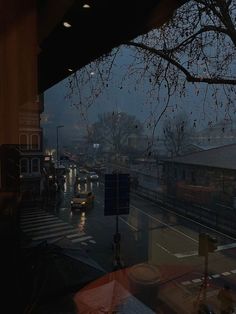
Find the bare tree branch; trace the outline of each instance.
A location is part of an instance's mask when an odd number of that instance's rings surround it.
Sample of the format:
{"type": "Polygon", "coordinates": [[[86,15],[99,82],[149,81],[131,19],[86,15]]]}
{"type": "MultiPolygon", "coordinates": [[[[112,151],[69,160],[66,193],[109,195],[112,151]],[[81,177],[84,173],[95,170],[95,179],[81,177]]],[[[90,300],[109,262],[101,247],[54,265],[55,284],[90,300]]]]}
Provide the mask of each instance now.
{"type": "Polygon", "coordinates": [[[195,82],[211,84],[223,84],[236,85],[236,79],[219,78],[215,77],[210,78],[206,77],[197,77],[193,75],[183,66],[178,62],[171,57],[171,54],[167,53],[166,55],[166,52],[162,50],[158,50],[152,47],[150,47],[142,43],[134,42],[127,42],[126,45],[128,46],[132,46],[137,47],[150,52],[164,59],[172,64],[177,68],[186,76],[186,80],[189,82],[195,82]]]}

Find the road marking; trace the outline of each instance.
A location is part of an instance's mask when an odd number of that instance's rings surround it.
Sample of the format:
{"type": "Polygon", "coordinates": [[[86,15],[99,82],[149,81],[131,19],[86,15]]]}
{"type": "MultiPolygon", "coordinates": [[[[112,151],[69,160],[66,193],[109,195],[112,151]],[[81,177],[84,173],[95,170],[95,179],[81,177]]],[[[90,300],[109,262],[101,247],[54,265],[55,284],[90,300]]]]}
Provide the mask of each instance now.
{"type": "Polygon", "coordinates": [[[136,231],[138,231],[138,229],[133,226],[126,221],[126,220],[121,217],[118,218],[128,225],[133,229],[136,231]]]}
{"type": "Polygon", "coordinates": [[[181,283],[183,284],[181,285],[188,285],[192,283],[189,281],[185,281],[181,283]]]}
{"type": "Polygon", "coordinates": [[[68,235],[66,236],[68,239],[75,238],[79,236],[82,236],[86,234],[83,232],[79,233],[78,231],[77,233],[68,235]]]}
{"type": "Polygon", "coordinates": [[[62,237],[52,238],[54,239],[47,240],[47,242],[52,244],[58,242],[58,241],[63,239],[64,237],[63,235],[62,237]]]}
{"type": "Polygon", "coordinates": [[[155,244],[163,250],[169,254],[171,254],[172,256],[172,254],[169,250],[162,246],[158,243],[156,242],[155,244]]]}
{"type": "Polygon", "coordinates": [[[27,219],[29,218],[25,219],[21,219],[21,223],[31,222],[36,221],[45,220],[51,218],[55,218],[55,216],[53,215],[45,215],[45,217],[38,217],[27,219]]]}
{"type": "MultiPolygon", "coordinates": [[[[187,257],[196,256],[198,255],[198,251],[191,251],[193,252],[182,253],[178,253],[172,254],[176,257],[179,258],[183,258],[187,257]]],[[[224,245],[218,246],[218,250],[217,248],[216,252],[221,251],[232,248],[235,248],[236,247],[236,243],[234,243],[236,242],[224,245]]]]}
{"type": "Polygon", "coordinates": [[[231,248],[235,248],[236,246],[236,242],[228,244],[218,246],[217,250],[215,251],[219,251],[231,248]]]}
{"type": "Polygon", "coordinates": [[[202,279],[198,278],[197,279],[193,279],[192,282],[197,283],[202,282],[202,279]]]}
{"type": "Polygon", "coordinates": [[[20,210],[20,213],[29,213],[43,211],[45,212],[45,210],[38,208],[32,208],[30,209],[24,209],[20,210]]]}
{"type": "Polygon", "coordinates": [[[71,225],[66,225],[68,226],[54,227],[49,227],[45,230],[35,231],[37,232],[32,231],[28,233],[31,235],[36,235],[38,236],[43,235],[49,233],[50,233],[50,231],[54,232],[57,231],[61,231],[75,228],[71,225]]]}
{"type": "Polygon", "coordinates": [[[178,253],[172,254],[177,258],[184,258],[193,256],[197,256],[198,254],[198,252],[196,251],[191,251],[193,252],[185,253],[178,253]]]}
{"type": "MultiPolygon", "coordinates": [[[[221,277],[221,275],[225,276],[233,275],[230,273],[236,273],[236,269],[233,270],[229,271],[230,272],[226,271],[228,272],[224,272],[220,275],[221,274],[214,274],[210,276],[208,276],[208,279],[215,279],[221,277]]],[[[191,282],[195,283],[199,283],[203,281],[204,281],[205,278],[203,276],[201,279],[199,278],[194,279],[190,281],[184,281],[180,283],[183,285],[187,285],[191,284],[191,282]]]]}
{"type": "Polygon", "coordinates": [[[41,225],[52,223],[53,221],[57,222],[59,222],[63,221],[56,217],[53,218],[45,219],[38,220],[34,222],[35,221],[29,222],[20,223],[20,226],[23,227],[28,226],[32,226],[36,225],[40,226],[40,222],[42,222],[41,225]]]}
{"type": "Polygon", "coordinates": [[[37,226],[37,225],[33,227],[29,228],[30,227],[22,228],[22,229],[24,232],[37,231],[46,229],[60,226],[67,225],[68,225],[68,223],[62,222],[58,223],[53,223],[41,226],[37,226]]]}
{"type": "Polygon", "coordinates": [[[51,216],[52,218],[52,215],[44,214],[40,215],[36,215],[31,217],[21,217],[20,220],[23,221],[30,221],[36,219],[44,218],[49,217],[51,216]]]}
{"type": "Polygon", "coordinates": [[[96,241],[94,240],[89,240],[90,243],[95,244],[96,244],[96,241]]]}
{"type": "Polygon", "coordinates": [[[67,234],[71,234],[71,233],[76,231],[78,229],[73,229],[75,230],[68,230],[70,231],[66,230],[61,232],[51,233],[44,235],[32,237],[33,242],[34,241],[47,239],[56,237],[63,236],[61,235],[66,236],[67,234]]]}
{"type": "Polygon", "coordinates": [[[81,242],[81,244],[86,246],[89,245],[85,242],[81,242]]]}
{"type": "Polygon", "coordinates": [[[23,217],[28,217],[38,215],[47,214],[47,212],[45,211],[37,211],[35,212],[21,213],[20,216],[23,217]]]}
{"type": "Polygon", "coordinates": [[[132,205],[133,208],[141,212],[145,215],[154,220],[166,226],[177,233],[181,234],[182,235],[196,243],[198,243],[198,241],[181,231],[160,220],[153,216],[132,205]]]}
{"type": "MultiPolygon", "coordinates": [[[[175,211],[168,209],[160,204],[161,201],[156,202],[151,200],[147,200],[151,203],[155,205],[158,205],[160,209],[161,208],[164,209],[164,210],[174,214],[179,217],[181,217],[192,222],[205,228],[210,230],[214,231],[214,232],[224,236],[225,237],[233,240],[236,241],[236,238],[233,237],[217,230],[211,227],[205,225],[194,220],[190,218],[175,212],[175,211]]],[[[136,194],[135,193],[135,197],[137,197],[143,200],[145,200],[142,197],[136,194]]],[[[174,207],[174,205],[170,205],[173,207],[174,207]]]]}
{"type": "Polygon", "coordinates": [[[39,211],[35,212],[23,213],[21,213],[21,218],[23,216],[24,217],[28,217],[40,215],[49,214],[45,211],[39,211]]]}
{"type": "Polygon", "coordinates": [[[92,236],[83,236],[85,237],[76,238],[78,239],[74,239],[70,240],[72,241],[72,243],[82,242],[89,239],[92,239],[92,236]]]}

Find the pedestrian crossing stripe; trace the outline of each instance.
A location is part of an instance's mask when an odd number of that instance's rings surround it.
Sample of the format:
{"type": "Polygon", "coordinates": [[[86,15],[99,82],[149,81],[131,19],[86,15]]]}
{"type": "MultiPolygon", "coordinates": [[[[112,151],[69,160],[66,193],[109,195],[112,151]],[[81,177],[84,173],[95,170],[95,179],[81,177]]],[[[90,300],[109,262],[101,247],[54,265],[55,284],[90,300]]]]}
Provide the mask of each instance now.
{"type": "Polygon", "coordinates": [[[40,225],[50,224],[50,223],[55,222],[61,222],[63,221],[58,218],[48,218],[50,219],[45,219],[37,221],[28,222],[20,223],[21,228],[28,226],[30,226],[39,225],[39,223],[41,223],[40,225]]]}
{"type": "Polygon", "coordinates": [[[82,236],[86,234],[84,232],[78,233],[77,231],[77,233],[65,236],[69,239],[78,237],[78,235],[82,236]]]}
{"type": "MultiPolygon", "coordinates": [[[[31,239],[34,241],[41,240],[45,240],[51,238],[60,236],[64,235],[65,237],[68,233],[69,235],[72,231],[72,230],[65,230],[61,232],[52,233],[44,235],[36,236],[31,239]]],[[[77,229],[73,230],[74,233],[76,230],[77,229]]]]}
{"type": "Polygon", "coordinates": [[[185,281],[181,283],[183,284],[181,285],[188,285],[192,283],[189,281],[185,281]]]}
{"type": "MultiPolygon", "coordinates": [[[[220,274],[222,275],[218,274],[213,274],[209,276],[208,275],[208,279],[216,279],[221,277],[222,276],[229,276],[233,274],[236,274],[236,269],[229,271],[227,271],[220,274]]],[[[181,284],[185,286],[187,285],[199,283],[203,281],[204,279],[204,278],[203,276],[200,280],[200,278],[196,278],[191,280],[181,282],[181,284]]]]}
{"type": "Polygon", "coordinates": [[[56,217],[52,215],[46,215],[43,217],[36,217],[32,218],[34,217],[31,218],[21,219],[21,222],[27,222],[40,220],[43,219],[41,220],[45,219],[54,218],[56,217]]]}
{"type": "Polygon", "coordinates": [[[41,235],[48,234],[50,235],[52,231],[53,232],[60,231],[71,229],[70,230],[74,228],[74,227],[69,225],[65,225],[65,226],[52,227],[45,230],[35,231],[35,232],[33,231],[29,232],[29,235],[35,235],[39,236],[41,235]],[[51,228],[51,232],[50,231],[51,228]]]}
{"type": "Polygon", "coordinates": [[[52,242],[57,241],[65,237],[73,243],[78,243],[84,245],[89,245],[85,241],[89,240],[89,242],[94,244],[97,242],[91,239],[94,237],[86,235],[84,232],[79,232],[79,230],[72,225],[57,217],[43,210],[39,210],[34,212],[30,211],[21,213],[20,222],[20,226],[23,232],[27,234],[33,241],[37,241],[48,240],[48,242],[52,242]]]}
{"type": "Polygon", "coordinates": [[[81,242],[92,238],[92,236],[83,236],[85,237],[76,238],[78,239],[73,239],[71,240],[73,244],[74,243],[81,242]]]}
{"type": "Polygon", "coordinates": [[[24,232],[28,232],[33,231],[42,230],[52,227],[67,225],[67,223],[63,222],[59,222],[55,223],[51,223],[46,225],[42,224],[41,226],[36,225],[32,227],[33,226],[24,227],[22,228],[24,232]]]}

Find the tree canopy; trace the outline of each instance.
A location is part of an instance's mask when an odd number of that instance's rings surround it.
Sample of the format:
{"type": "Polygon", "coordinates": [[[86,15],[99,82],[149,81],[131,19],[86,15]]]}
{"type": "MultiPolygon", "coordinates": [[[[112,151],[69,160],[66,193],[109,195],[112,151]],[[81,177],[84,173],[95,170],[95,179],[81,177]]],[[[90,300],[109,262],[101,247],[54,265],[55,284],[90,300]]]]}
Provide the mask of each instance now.
{"type": "MultiPolygon", "coordinates": [[[[210,99],[211,104],[215,105],[216,110],[224,108],[225,114],[230,120],[232,112],[235,113],[236,87],[236,0],[190,0],[177,9],[173,17],[163,26],[124,44],[125,46],[130,48],[133,54],[133,62],[127,67],[126,77],[134,77],[137,84],[145,81],[149,84],[148,89],[152,98],[155,92],[155,99],[162,107],[153,121],[152,125],[154,132],[158,122],[169,105],[172,97],[185,97],[187,86],[191,85],[191,91],[198,95],[203,93],[203,102],[210,99]],[[165,95],[160,100],[160,94],[165,95]]],[[[116,58],[122,48],[118,47],[112,51],[109,55],[99,59],[93,64],[88,66],[70,78],[70,91],[77,92],[79,99],[76,105],[86,111],[91,104],[108,85],[113,68],[116,63],[116,58]],[[91,71],[96,65],[96,80],[91,80],[91,71]],[[90,85],[90,93],[83,93],[83,84],[90,85]]]]}
{"type": "Polygon", "coordinates": [[[98,121],[93,123],[89,131],[89,140],[94,143],[99,143],[106,147],[114,153],[118,154],[122,153],[122,151],[127,145],[128,137],[134,135],[141,135],[143,131],[143,127],[140,121],[133,116],[125,113],[116,111],[118,112],[108,112],[98,115],[98,121]]]}

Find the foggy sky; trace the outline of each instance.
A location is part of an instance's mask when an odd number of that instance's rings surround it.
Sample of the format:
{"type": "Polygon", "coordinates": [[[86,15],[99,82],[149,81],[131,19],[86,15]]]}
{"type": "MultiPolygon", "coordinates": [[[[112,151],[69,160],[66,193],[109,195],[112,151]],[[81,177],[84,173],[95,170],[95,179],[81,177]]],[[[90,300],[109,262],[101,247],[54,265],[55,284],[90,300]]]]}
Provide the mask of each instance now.
{"type": "MultiPolygon", "coordinates": [[[[95,122],[99,113],[110,111],[122,111],[134,115],[142,122],[146,121],[150,114],[151,109],[157,105],[155,98],[150,99],[147,92],[150,87],[146,81],[136,89],[134,78],[125,81],[120,89],[122,77],[127,70],[127,67],[132,60],[132,56],[128,48],[122,48],[122,55],[118,56],[115,67],[112,70],[112,79],[104,90],[102,94],[98,96],[96,100],[88,112],[89,123],[95,122]]],[[[55,143],[56,137],[56,125],[64,125],[64,128],[60,130],[60,139],[63,144],[67,143],[73,138],[82,136],[86,132],[78,110],[72,106],[69,100],[65,98],[68,91],[67,83],[69,79],[65,79],[45,92],[44,103],[45,108],[42,121],[42,125],[44,129],[44,135],[49,141],[49,143],[55,143]]],[[[203,109],[203,99],[205,86],[199,86],[200,92],[197,97],[192,86],[188,84],[186,97],[181,98],[173,96],[168,109],[162,120],[169,116],[175,116],[177,112],[183,111],[188,114],[191,123],[196,119],[196,128],[199,129],[206,127],[209,121],[216,122],[216,118],[223,117],[224,114],[223,109],[216,112],[212,100],[209,96],[203,109]]],[[[162,134],[162,122],[160,122],[156,130],[157,136],[162,134]]],[[[163,103],[158,103],[159,113],[163,107],[163,103]]],[[[95,67],[94,69],[94,75],[97,75],[95,67]]],[[[163,90],[163,97],[166,92],[163,90]]]]}

